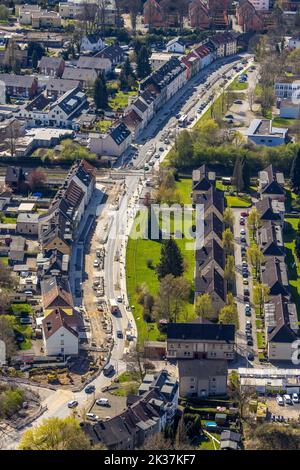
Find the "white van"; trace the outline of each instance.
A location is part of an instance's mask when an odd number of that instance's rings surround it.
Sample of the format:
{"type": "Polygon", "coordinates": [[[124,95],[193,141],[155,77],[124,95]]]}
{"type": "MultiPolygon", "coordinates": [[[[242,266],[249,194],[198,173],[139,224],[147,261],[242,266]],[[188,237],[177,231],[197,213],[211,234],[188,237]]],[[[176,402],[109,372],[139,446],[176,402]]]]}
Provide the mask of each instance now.
{"type": "Polygon", "coordinates": [[[283,394],[283,399],[286,405],[287,404],[292,404],[291,396],[289,394],[285,394],[284,396],[283,394]]]}

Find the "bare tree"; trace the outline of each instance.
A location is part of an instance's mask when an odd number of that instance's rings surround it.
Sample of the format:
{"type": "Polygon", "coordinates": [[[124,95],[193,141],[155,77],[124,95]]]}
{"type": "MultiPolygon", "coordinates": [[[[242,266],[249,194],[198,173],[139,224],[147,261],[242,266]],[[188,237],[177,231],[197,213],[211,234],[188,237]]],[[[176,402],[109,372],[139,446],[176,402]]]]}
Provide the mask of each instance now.
{"type": "Polygon", "coordinates": [[[255,88],[253,87],[249,87],[247,91],[247,97],[249,105],[250,111],[253,112],[253,107],[255,100],[255,88]]]}

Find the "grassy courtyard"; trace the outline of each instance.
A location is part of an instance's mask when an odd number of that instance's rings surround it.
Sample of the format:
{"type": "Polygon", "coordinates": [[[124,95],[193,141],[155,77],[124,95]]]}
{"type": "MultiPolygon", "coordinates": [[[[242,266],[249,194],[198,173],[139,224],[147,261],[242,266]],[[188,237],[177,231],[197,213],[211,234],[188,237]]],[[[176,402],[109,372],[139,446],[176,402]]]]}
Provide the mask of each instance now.
{"type": "Polygon", "coordinates": [[[227,204],[228,207],[239,208],[246,208],[251,206],[251,198],[248,196],[225,196],[225,197],[227,204]]]}
{"type": "Polygon", "coordinates": [[[292,296],[297,308],[298,318],[300,320],[300,263],[296,255],[295,248],[295,238],[297,229],[300,222],[300,217],[296,218],[285,218],[286,226],[284,233],[284,243],[286,251],[286,263],[288,270],[288,274],[290,287],[292,296]]]}
{"type": "MultiPolygon", "coordinates": [[[[145,323],[143,316],[143,307],[138,302],[137,287],[145,284],[152,295],[154,296],[158,293],[159,283],[155,268],[159,262],[162,242],[159,240],[152,240],[140,237],[136,239],[129,237],[126,256],[126,279],[129,302],[132,307],[138,330],[138,337],[141,343],[147,340],[153,340],[164,339],[157,327],[156,323],[145,323]],[[150,265],[149,260],[152,261],[150,265]]],[[[194,269],[195,265],[193,244],[192,240],[183,239],[175,239],[183,255],[185,268],[184,277],[192,283],[194,276],[194,269]]],[[[190,193],[191,191],[191,178],[181,180],[176,184],[176,188],[179,192],[182,203],[191,203],[190,193]]],[[[193,294],[190,299],[179,320],[184,321],[194,318],[193,294]]],[[[136,218],[136,226],[140,225],[136,218]]]]}

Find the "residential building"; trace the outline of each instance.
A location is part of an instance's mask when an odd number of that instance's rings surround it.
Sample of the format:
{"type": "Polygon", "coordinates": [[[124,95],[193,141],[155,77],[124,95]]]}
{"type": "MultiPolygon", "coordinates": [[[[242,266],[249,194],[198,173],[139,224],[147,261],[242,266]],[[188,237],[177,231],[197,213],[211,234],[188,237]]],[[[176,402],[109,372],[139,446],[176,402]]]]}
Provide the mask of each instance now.
{"type": "Polygon", "coordinates": [[[167,52],[175,53],[184,54],[185,50],[185,43],[178,37],[173,39],[172,39],[166,44],[166,48],[167,52]]]}
{"type": "Polygon", "coordinates": [[[267,196],[257,201],[255,206],[259,214],[262,221],[270,221],[283,227],[284,223],[285,207],[284,201],[280,201],[277,199],[273,199],[267,196]]]}
{"type": "Polygon", "coordinates": [[[62,308],[55,308],[42,319],[42,327],[44,346],[45,353],[49,356],[56,356],[60,355],[67,356],[77,356],[79,351],[79,336],[78,332],[70,320],[71,315],[66,313],[62,308]]]}
{"type": "Polygon", "coordinates": [[[32,27],[36,29],[45,28],[49,29],[60,28],[61,26],[61,18],[57,12],[53,11],[50,11],[42,10],[40,11],[32,12],[31,17],[31,21],[32,27]]]}
{"type": "Polygon", "coordinates": [[[38,82],[35,76],[29,75],[20,75],[4,73],[0,75],[0,82],[4,82],[5,86],[6,93],[9,97],[16,98],[32,99],[36,95],[38,87],[38,82]]]}
{"type": "Polygon", "coordinates": [[[295,304],[291,303],[287,298],[280,295],[271,297],[269,302],[264,306],[265,326],[269,361],[292,361],[293,353],[294,352],[293,343],[298,340],[298,324],[297,313],[295,304]]]}
{"type": "Polygon", "coordinates": [[[235,356],[235,329],[234,325],[207,323],[202,323],[197,321],[188,323],[169,323],[167,326],[167,357],[170,359],[220,359],[232,360],[235,356]]]}
{"type": "Polygon", "coordinates": [[[253,119],[247,131],[247,135],[248,141],[253,143],[257,145],[265,145],[271,147],[286,144],[288,141],[288,129],[284,128],[274,127],[271,120],[253,119]]]}
{"type": "Polygon", "coordinates": [[[122,155],[124,151],[128,148],[132,140],[132,135],[130,131],[126,125],[122,122],[120,122],[107,133],[103,135],[99,134],[90,134],[89,139],[89,147],[91,152],[97,155],[103,155],[114,156],[118,157],[122,155]]]}
{"type": "Polygon", "coordinates": [[[80,47],[80,51],[83,52],[98,52],[103,49],[104,49],[105,45],[100,34],[101,33],[89,33],[91,34],[87,34],[82,38],[80,47]]]}
{"type": "Polygon", "coordinates": [[[194,76],[200,71],[201,65],[201,61],[197,54],[195,52],[191,51],[186,55],[182,56],[180,59],[182,63],[186,66],[187,80],[188,80],[194,76]]]}
{"type": "Polygon", "coordinates": [[[30,235],[34,236],[38,235],[39,223],[39,214],[37,213],[24,213],[26,212],[18,214],[17,220],[16,233],[26,235],[30,235]]]}
{"type": "Polygon", "coordinates": [[[41,287],[42,303],[44,311],[47,311],[55,309],[59,307],[67,311],[73,308],[73,301],[69,283],[68,279],[66,278],[49,277],[41,281],[41,287]]]}
{"type": "Polygon", "coordinates": [[[196,278],[200,276],[204,276],[210,272],[213,267],[222,277],[224,276],[225,262],[225,253],[223,249],[222,244],[219,244],[217,240],[214,238],[208,241],[205,241],[203,246],[195,251],[196,265],[195,270],[195,274],[196,278]]]}
{"type": "Polygon", "coordinates": [[[209,294],[211,299],[212,305],[216,312],[216,317],[218,312],[222,309],[225,304],[226,300],[227,292],[227,284],[223,276],[219,271],[215,267],[215,262],[211,262],[207,264],[205,271],[200,273],[196,272],[195,275],[195,301],[198,296],[205,294],[209,294]]]}
{"type": "Polygon", "coordinates": [[[123,50],[120,46],[116,44],[112,44],[103,48],[100,52],[99,52],[93,57],[98,57],[107,59],[111,61],[111,63],[114,67],[119,64],[123,63],[125,55],[123,50]]]}
{"type": "Polygon", "coordinates": [[[143,120],[134,109],[128,112],[128,113],[124,115],[122,120],[128,129],[130,130],[132,137],[133,140],[137,139],[141,131],[144,127],[144,123],[143,120]]]}
{"type": "Polygon", "coordinates": [[[41,94],[30,103],[22,107],[19,112],[19,117],[27,121],[28,125],[32,127],[39,126],[47,127],[48,126],[53,127],[77,129],[79,125],[74,121],[87,105],[87,99],[85,93],[78,87],[66,92],[55,101],[47,97],[45,93],[41,94]]]}
{"type": "Polygon", "coordinates": [[[26,242],[25,238],[21,236],[18,236],[13,238],[10,244],[8,257],[9,259],[9,263],[10,265],[19,264],[24,264],[25,250],[26,242]]]}
{"type": "Polygon", "coordinates": [[[56,249],[52,249],[44,253],[38,253],[37,258],[37,270],[39,279],[43,279],[47,277],[56,277],[67,276],[68,274],[69,260],[70,258],[68,254],[64,254],[60,252],[60,251],[56,249]]]}
{"type": "Polygon", "coordinates": [[[64,71],[65,66],[65,62],[62,58],[58,57],[53,57],[43,56],[39,62],[38,65],[39,72],[44,75],[50,76],[53,77],[61,77],[64,71]]]}
{"type": "Polygon", "coordinates": [[[94,70],[99,74],[107,75],[108,74],[112,71],[112,64],[111,60],[107,58],[97,57],[80,56],[78,61],[77,64],[78,69],[89,69],[94,70]]]}
{"type": "Polygon", "coordinates": [[[238,5],[236,9],[237,22],[241,29],[243,33],[252,32],[263,32],[265,29],[264,18],[260,15],[261,11],[257,11],[254,5],[248,0],[240,0],[238,5]]]}
{"type": "Polygon", "coordinates": [[[212,186],[205,193],[193,192],[193,204],[201,208],[203,205],[204,217],[206,219],[210,213],[214,213],[222,222],[223,218],[223,214],[225,209],[225,204],[224,195],[223,191],[219,190],[212,186]]]}
{"type": "Polygon", "coordinates": [[[259,240],[259,245],[264,256],[268,256],[285,257],[285,251],[284,247],[282,231],[281,227],[275,224],[271,221],[265,221],[259,230],[258,236],[259,240]]]}
{"type": "Polygon", "coordinates": [[[268,286],[270,296],[282,295],[287,297],[290,295],[289,290],[289,285],[287,271],[285,262],[280,258],[270,256],[266,258],[266,261],[261,268],[261,277],[262,283],[268,286]]]}
{"type": "Polygon", "coordinates": [[[197,28],[206,30],[210,28],[211,23],[211,19],[208,6],[206,3],[201,0],[192,0],[189,5],[189,10],[188,14],[189,22],[191,28],[197,28]]]}
{"type": "Polygon", "coordinates": [[[153,387],[150,386],[148,391],[143,393],[138,397],[129,397],[126,409],[120,414],[112,418],[100,421],[94,425],[85,423],[81,423],[82,429],[86,432],[92,443],[96,444],[101,442],[110,450],[129,450],[136,449],[142,446],[147,438],[165,429],[167,425],[171,425],[173,423],[175,404],[178,400],[178,383],[168,378],[168,374],[164,371],[158,374],[156,380],[157,386],[153,387]]]}
{"type": "Polygon", "coordinates": [[[38,5],[25,4],[21,5],[16,5],[16,15],[18,15],[18,20],[20,25],[31,25],[32,21],[32,13],[35,12],[37,13],[41,11],[41,7],[38,5]]]}
{"type": "Polygon", "coordinates": [[[260,198],[269,198],[284,202],[285,198],[285,192],[284,188],[285,182],[283,173],[275,171],[272,165],[270,165],[263,170],[259,172],[258,191],[260,194],[260,198]]]}
{"type": "Polygon", "coordinates": [[[67,80],[74,80],[79,81],[83,88],[91,88],[93,85],[98,76],[98,75],[95,69],[84,69],[72,67],[66,67],[64,71],[62,79],[67,80]]]}
{"type": "Polygon", "coordinates": [[[297,76],[287,76],[281,77],[276,79],[274,87],[275,92],[275,96],[278,98],[290,100],[296,104],[300,98],[300,78],[297,76]]]}
{"type": "Polygon", "coordinates": [[[226,360],[216,360],[212,361],[204,359],[196,359],[192,360],[178,360],[179,384],[179,395],[183,398],[195,397],[200,398],[207,398],[217,396],[227,396],[227,382],[228,366],[226,360]]]}
{"type": "Polygon", "coordinates": [[[48,98],[57,99],[64,94],[72,89],[80,87],[80,82],[76,80],[63,79],[57,78],[51,78],[47,83],[45,91],[46,91],[46,95],[48,98]]]}
{"type": "Polygon", "coordinates": [[[179,15],[176,10],[165,8],[158,1],[154,0],[146,0],[143,7],[144,24],[150,27],[174,27],[179,25],[179,15]]]}
{"type": "Polygon", "coordinates": [[[199,169],[195,170],[193,170],[192,177],[192,190],[193,196],[197,195],[198,194],[202,194],[208,192],[211,188],[215,186],[216,179],[216,175],[214,171],[210,171],[207,165],[203,164],[199,169]]]}
{"type": "Polygon", "coordinates": [[[152,73],[140,83],[140,92],[145,90],[153,85],[158,91],[160,94],[160,104],[166,103],[186,82],[186,69],[185,65],[180,62],[176,57],[173,57],[156,71],[152,73]]]}
{"type": "Polygon", "coordinates": [[[217,58],[224,57],[236,54],[237,50],[237,41],[235,37],[230,33],[229,32],[226,32],[222,33],[217,33],[211,38],[211,42],[213,43],[217,50],[217,58]]]}
{"type": "Polygon", "coordinates": [[[200,248],[204,243],[204,239],[207,243],[208,242],[212,240],[216,240],[219,245],[222,246],[222,236],[224,229],[224,224],[222,220],[213,212],[211,212],[204,220],[204,237],[201,237],[202,233],[198,234],[199,240],[199,244],[200,248]]]}

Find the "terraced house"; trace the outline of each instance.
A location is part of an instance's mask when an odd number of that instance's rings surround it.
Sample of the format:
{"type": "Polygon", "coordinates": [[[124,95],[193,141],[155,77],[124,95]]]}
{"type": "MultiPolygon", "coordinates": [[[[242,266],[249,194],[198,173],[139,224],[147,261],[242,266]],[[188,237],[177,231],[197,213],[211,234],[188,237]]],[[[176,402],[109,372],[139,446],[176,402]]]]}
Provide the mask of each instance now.
{"type": "Polygon", "coordinates": [[[269,295],[264,307],[264,314],[265,334],[267,346],[267,353],[269,360],[278,361],[291,361],[293,352],[293,344],[298,337],[298,323],[296,306],[292,299],[289,283],[286,262],[286,254],[283,239],[283,235],[285,204],[284,178],[282,173],[277,173],[271,165],[259,173],[259,187],[260,199],[256,204],[257,209],[261,217],[261,225],[258,235],[258,242],[261,250],[265,257],[265,261],[261,268],[261,280],[269,289],[269,295]]]}

